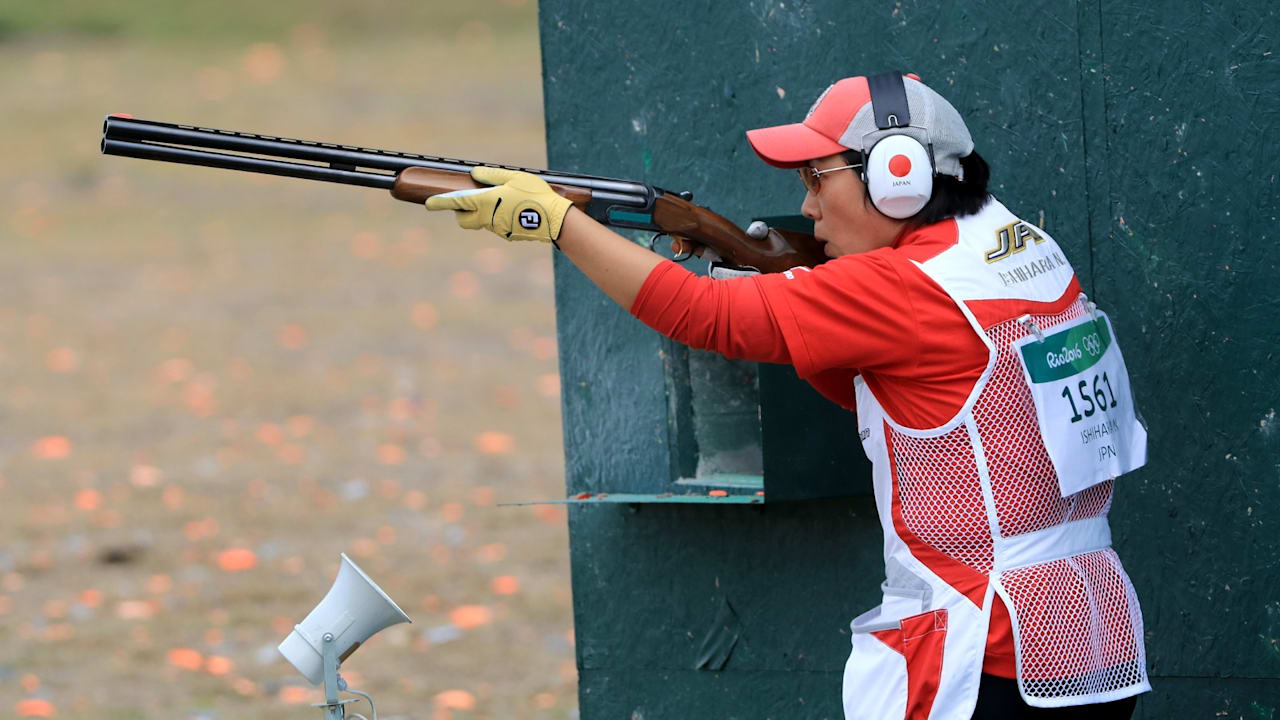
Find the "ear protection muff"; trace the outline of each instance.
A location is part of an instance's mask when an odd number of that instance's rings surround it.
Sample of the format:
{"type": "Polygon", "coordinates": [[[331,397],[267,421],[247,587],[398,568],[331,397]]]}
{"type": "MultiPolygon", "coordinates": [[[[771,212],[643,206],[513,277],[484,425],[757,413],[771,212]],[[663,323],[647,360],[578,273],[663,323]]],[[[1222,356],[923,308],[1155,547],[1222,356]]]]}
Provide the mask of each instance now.
{"type": "Polygon", "coordinates": [[[931,197],[933,181],[933,170],[930,156],[926,148],[913,138],[903,135],[890,135],[878,141],[864,159],[864,170],[868,195],[878,211],[891,218],[902,219],[913,216],[925,206],[931,197]]]}
{"type": "MultiPolygon", "coordinates": [[[[931,198],[934,170],[932,149],[910,135],[890,132],[863,151],[863,165],[862,178],[873,206],[884,215],[897,219],[905,219],[919,212],[931,198]]],[[[880,130],[909,127],[911,119],[902,75],[896,71],[867,77],[876,126],[880,130]]]]}

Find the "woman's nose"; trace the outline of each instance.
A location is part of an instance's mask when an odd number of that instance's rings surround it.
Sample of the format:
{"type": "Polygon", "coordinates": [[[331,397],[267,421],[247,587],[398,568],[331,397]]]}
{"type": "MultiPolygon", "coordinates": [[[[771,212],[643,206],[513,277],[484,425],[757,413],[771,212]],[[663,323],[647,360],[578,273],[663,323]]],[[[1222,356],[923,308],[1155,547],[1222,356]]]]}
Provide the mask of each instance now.
{"type": "Polygon", "coordinates": [[[815,221],[819,219],[819,208],[817,199],[815,194],[811,192],[807,192],[801,208],[801,214],[805,217],[815,221]]]}

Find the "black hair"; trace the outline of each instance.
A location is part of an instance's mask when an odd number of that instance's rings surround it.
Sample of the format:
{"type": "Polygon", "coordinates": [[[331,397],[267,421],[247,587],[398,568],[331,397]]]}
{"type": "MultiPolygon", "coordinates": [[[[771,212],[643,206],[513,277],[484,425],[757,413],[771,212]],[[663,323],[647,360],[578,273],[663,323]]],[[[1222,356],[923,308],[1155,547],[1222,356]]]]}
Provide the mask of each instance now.
{"type": "MultiPolygon", "coordinates": [[[[989,197],[988,186],[990,171],[988,163],[975,151],[959,159],[964,177],[963,181],[949,175],[934,175],[931,198],[919,212],[907,219],[908,224],[918,227],[929,225],[952,217],[962,217],[976,213],[985,205],[989,197]]],[[[850,151],[842,154],[848,164],[862,164],[861,153],[850,151]]]]}

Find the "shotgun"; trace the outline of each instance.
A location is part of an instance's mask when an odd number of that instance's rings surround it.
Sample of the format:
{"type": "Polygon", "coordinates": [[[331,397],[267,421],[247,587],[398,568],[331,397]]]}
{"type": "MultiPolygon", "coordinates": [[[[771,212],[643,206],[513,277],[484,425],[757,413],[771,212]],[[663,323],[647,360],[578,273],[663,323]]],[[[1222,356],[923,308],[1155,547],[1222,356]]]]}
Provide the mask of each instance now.
{"type": "MultiPolygon", "coordinates": [[[[122,114],[105,117],[101,146],[103,154],[237,170],[387,189],[395,199],[420,204],[434,194],[481,187],[470,178],[470,168],[486,163],[200,127],[137,119],[122,114]]],[[[501,165],[496,166],[540,175],[561,195],[598,222],[615,228],[653,232],[650,248],[664,235],[690,250],[699,245],[710,248],[728,263],[765,272],[780,272],[800,265],[811,267],[827,260],[822,243],[811,235],[755,222],[745,231],[716,212],[692,203],[691,192],[673,193],[648,183],[501,165]]]]}

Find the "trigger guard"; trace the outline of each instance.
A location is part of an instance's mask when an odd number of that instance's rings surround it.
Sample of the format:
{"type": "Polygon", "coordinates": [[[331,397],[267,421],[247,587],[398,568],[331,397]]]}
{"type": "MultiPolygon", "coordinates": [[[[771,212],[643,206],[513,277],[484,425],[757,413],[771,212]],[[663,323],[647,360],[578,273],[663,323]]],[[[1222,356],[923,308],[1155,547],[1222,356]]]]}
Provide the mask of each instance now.
{"type": "Polygon", "coordinates": [[[656,248],[656,244],[659,238],[666,236],[666,233],[662,232],[659,232],[652,236],[649,242],[649,250],[652,252],[657,252],[656,248]]]}

